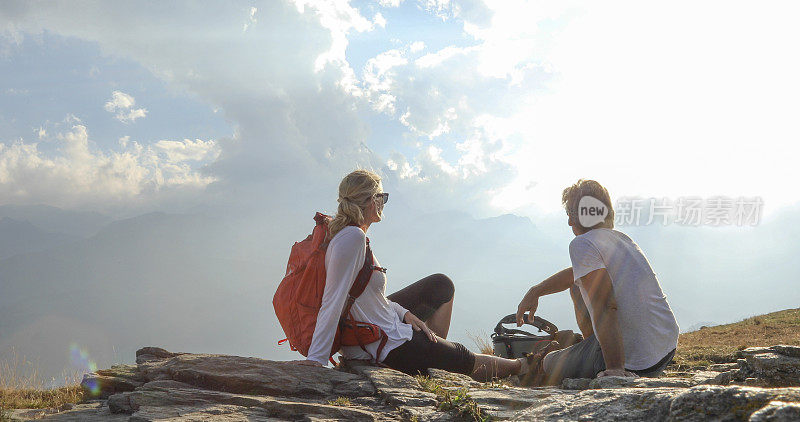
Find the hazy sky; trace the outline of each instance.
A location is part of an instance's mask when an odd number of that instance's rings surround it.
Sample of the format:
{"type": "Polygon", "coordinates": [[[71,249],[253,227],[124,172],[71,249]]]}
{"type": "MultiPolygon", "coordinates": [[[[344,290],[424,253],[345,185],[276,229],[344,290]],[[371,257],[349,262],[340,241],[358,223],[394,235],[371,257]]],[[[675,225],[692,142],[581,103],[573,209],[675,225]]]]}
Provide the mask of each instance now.
{"type": "Polygon", "coordinates": [[[259,2],[2,2],[0,17],[0,203],[44,203],[56,206],[110,211],[190,208],[236,191],[248,195],[279,196],[273,187],[294,179],[302,186],[312,180],[335,180],[358,164],[382,170],[417,209],[460,209],[481,217],[510,212],[535,218],[559,210],[559,191],[579,177],[591,177],[608,186],[615,197],[633,195],[660,197],[727,195],[762,196],[766,215],[799,199],[790,182],[793,157],[785,149],[798,140],[800,58],[794,44],[800,36],[794,2],[673,2],[663,5],[647,2],[555,2],[411,0],[337,2],[297,1],[259,2]]]}
{"type": "MultiPolygon", "coordinates": [[[[580,178],[595,178],[609,189],[613,198],[759,197],[764,217],[756,227],[621,226],[646,251],[683,330],[708,322],[724,322],[797,305],[799,191],[796,186],[794,146],[800,139],[800,66],[797,2],[613,2],[466,0],[144,2],[0,1],[0,204],[45,204],[68,210],[91,211],[86,238],[112,218],[135,217],[151,211],[187,213],[203,210],[217,219],[201,220],[156,214],[119,222],[92,238],[38,254],[19,254],[0,262],[2,287],[20,294],[0,294],[3,323],[19,332],[0,338],[0,345],[25,346],[33,353],[53,349],[49,369],[59,372],[72,340],[101,362],[132,362],[134,348],[150,344],[188,351],[215,351],[285,359],[296,355],[274,345],[280,331],[269,301],[282,274],[289,245],[307,234],[314,211],[335,211],[336,188],[342,176],[358,166],[378,170],[390,195],[385,222],[369,231],[382,260],[392,269],[390,290],[396,290],[425,275],[442,271],[456,279],[458,290],[451,338],[471,346],[468,334],[487,334],[499,317],[512,311],[529,286],[569,264],[567,245],[572,236],[559,202],[562,189],[580,178]],[[72,289],[72,302],[52,293],[72,289]]],[[[568,295],[542,299],[541,312],[563,328],[575,328],[568,295]]],[[[39,220],[27,218],[45,231],[71,232],[45,207],[39,220]]],[[[18,221],[34,208],[3,208],[18,221]]],[[[7,220],[5,226],[37,234],[36,230],[7,220]]]]}

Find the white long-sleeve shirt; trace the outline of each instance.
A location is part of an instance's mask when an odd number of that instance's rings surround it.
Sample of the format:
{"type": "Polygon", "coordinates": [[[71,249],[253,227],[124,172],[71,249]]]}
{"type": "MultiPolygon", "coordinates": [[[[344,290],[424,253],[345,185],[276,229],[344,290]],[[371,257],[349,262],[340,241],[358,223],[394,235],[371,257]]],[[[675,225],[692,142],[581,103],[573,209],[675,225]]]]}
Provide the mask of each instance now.
{"type": "MultiPolygon", "coordinates": [[[[364,263],[366,252],[366,235],[359,227],[347,226],[335,235],[327,247],[325,263],[326,269],[326,282],[321,305],[307,358],[327,365],[337,327],[348,293],[364,263]]],[[[372,272],[370,280],[365,290],[355,301],[351,308],[351,314],[356,321],[367,322],[377,325],[387,334],[388,340],[377,360],[382,361],[389,352],[412,338],[413,331],[411,325],[402,322],[407,310],[398,304],[387,299],[385,295],[386,275],[378,270],[372,272]]],[[[369,359],[377,353],[379,340],[364,346],[372,356],[367,355],[359,346],[343,346],[341,352],[348,359],[369,359]]],[[[373,265],[380,266],[376,257],[373,265]]]]}

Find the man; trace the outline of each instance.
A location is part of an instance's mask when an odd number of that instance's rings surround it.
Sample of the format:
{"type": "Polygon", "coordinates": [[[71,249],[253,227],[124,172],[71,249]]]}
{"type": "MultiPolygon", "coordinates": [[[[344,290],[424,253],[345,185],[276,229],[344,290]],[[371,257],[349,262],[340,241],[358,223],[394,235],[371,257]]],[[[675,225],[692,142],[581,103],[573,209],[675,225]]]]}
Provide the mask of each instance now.
{"type": "Polygon", "coordinates": [[[519,304],[517,315],[517,326],[522,325],[526,310],[531,321],[538,306],[539,297],[569,289],[573,301],[578,325],[584,337],[582,341],[572,346],[556,351],[545,350],[529,357],[530,373],[535,375],[528,379],[528,384],[559,384],[563,378],[589,378],[609,376],[637,376],[656,377],[661,374],[674,355],[678,340],[679,328],[654,272],[639,246],[623,233],[614,230],[614,212],[608,191],[596,181],[582,179],[562,192],[562,201],[568,216],[568,223],[576,237],[570,242],[569,249],[572,266],[557,273],[531,288],[519,304]]]}

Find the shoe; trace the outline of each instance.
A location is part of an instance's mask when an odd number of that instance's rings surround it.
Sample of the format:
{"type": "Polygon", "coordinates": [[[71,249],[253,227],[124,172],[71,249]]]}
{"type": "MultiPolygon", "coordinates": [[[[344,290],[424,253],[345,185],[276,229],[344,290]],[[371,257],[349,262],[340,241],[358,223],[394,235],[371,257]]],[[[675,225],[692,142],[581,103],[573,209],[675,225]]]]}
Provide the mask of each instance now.
{"type": "Polygon", "coordinates": [[[529,369],[527,373],[520,375],[520,383],[524,386],[542,386],[545,376],[543,368],[543,360],[546,355],[553,351],[565,348],[557,341],[552,341],[543,348],[535,352],[529,353],[525,356],[526,358],[529,369]]]}
{"type": "Polygon", "coordinates": [[[554,340],[555,340],[561,344],[563,348],[569,347],[583,340],[582,334],[577,334],[570,330],[562,330],[557,332],[553,336],[554,340]]]}

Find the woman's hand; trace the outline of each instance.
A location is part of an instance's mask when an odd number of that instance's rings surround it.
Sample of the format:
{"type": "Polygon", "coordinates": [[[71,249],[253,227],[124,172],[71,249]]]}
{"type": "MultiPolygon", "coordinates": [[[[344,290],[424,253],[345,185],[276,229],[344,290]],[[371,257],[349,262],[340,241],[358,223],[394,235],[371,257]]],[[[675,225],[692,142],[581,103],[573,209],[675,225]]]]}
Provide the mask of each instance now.
{"type": "Polygon", "coordinates": [[[433,342],[437,342],[437,338],[435,334],[428,328],[424,321],[421,320],[414,315],[409,311],[404,315],[404,322],[411,325],[415,331],[423,331],[429,338],[433,342]]]}
{"type": "Polygon", "coordinates": [[[638,376],[633,373],[623,369],[608,369],[597,374],[597,378],[605,377],[609,376],[632,377],[637,378],[638,376]]]}
{"type": "Polygon", "coordinates": [[[298,360],[290,361],[290,363],[306,366],[312,366],[323,367],[324,365],[319,362],[313,360],[307,359],[305,360],[298,360]]]}

